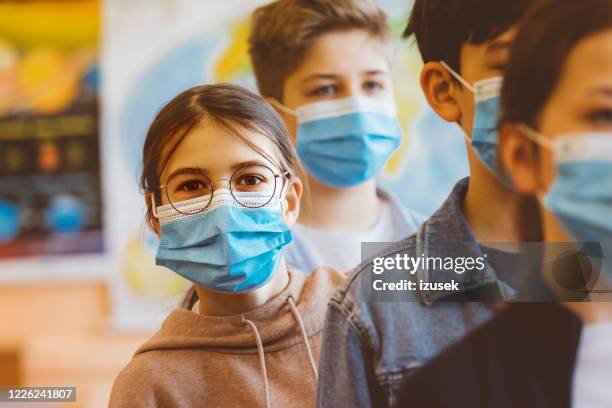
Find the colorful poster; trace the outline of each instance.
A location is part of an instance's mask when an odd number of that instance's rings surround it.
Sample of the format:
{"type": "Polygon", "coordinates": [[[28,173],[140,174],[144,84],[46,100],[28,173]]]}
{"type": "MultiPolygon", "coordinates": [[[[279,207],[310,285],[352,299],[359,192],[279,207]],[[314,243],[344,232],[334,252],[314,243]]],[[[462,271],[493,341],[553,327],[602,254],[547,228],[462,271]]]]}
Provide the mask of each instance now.
{"type": "MultiPolygon", "coordinates": [[[[0,3],[0,261],[63,255],[96,254],[104,251],[100,161],[98,43],[101,7],[97,1],[47,1],[9,1],[0,3]]],[[[39,273],[45,275],[44,266],[39,273]]],[[[0,271],[10,269],[0,266],[0,271]]]]}

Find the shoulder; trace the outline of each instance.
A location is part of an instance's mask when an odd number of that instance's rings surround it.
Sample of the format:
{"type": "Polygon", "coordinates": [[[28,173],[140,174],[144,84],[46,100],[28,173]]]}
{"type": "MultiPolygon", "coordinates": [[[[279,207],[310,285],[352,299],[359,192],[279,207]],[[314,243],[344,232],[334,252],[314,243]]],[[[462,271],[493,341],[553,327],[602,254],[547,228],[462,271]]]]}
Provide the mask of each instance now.
{"type": "Polygon", "coordinates": [[[369,287],[374,261],[377,258],[391,256],[395,254],[414,250],[416,246],[416,238],[412,236],[404,240],[388,246],[383,250],[362,263],[348,274],[347,278],[341,283],[329,301],[329,307],[337,310],[343,318],[356,330],[358,335],[374,349],[378,348],[379,340],[386,335],[387,322],[391,321],[399,314],[404,314],[405,310],[422,307],[416,294],[406,302],[374,302],[369,299],[369,287]]]}
{"type": "MultiPolygon", "coordinates": [[[[541,390],[559,390],[571,382],[580,334],[580,320],[558,303],[512,303],[495,317],[445,349],[417,372],[406,382],[398,400],[398,407],[408,403],[446,407],[463,406],[478,407],[495,405],[495,401],[487,400],[492,396],[498,401],[542,401],[541,390]],[[512,373],[530,373],[531,381],[508,381],[512,373]],[[438,385],[434,393],[428,386],[434,382],[438,385]],[[461,376],[457,377],[456,367],[461,367],[461,376]],[[557,334],[562,332],[566,335],[562,340],[557,334]]],[[[547,406],[566,406],[566,392],[546,394],[547,406]]]]}
{"type": "Polygon", "coordinates": [[[401,220],[410,231],[409,233],[415,232],[417,228],[427,220],[427,216],[415,210],[408,208],[404,204],[396,194],[390,190],[379,186],[377,192],[379,198],[388,204],[391,211],[392,216],[396,221],[401,220]]]}
{"type": "Polygon", "coordinates": [[[329,267],[315,267],[306,278],[306,285],[313,287],[319,292],[323,292],[327,293],[329,298],[334,292],[345,280],[345,275],[336,269],[329,267]]]}
{"type": "Polygon", "coordinates": [[[155,349],[137,353],[126,367],[120,372],[113,385],[109,407],[152,407],[179,406],[192,400],[194,394],[188,390],[196,384],[200,393],[207,387],[206,378],[210,368],[207,362],[207,357],[197,350],[167,349],[155,349]],[[199,372],[200,376],[194,377],[188,373],[199,372]]]}
{"type": "Polygon", "coordinates": [[[128,365],[121,371],[115,380],[112,389],[109,406],[112,407],[124,407],[133,406],[134,402],[139,401],[140,406],[156,406],[155,399],[156,389],[160,383],[162,383],[159,373],[163,371],[163,367],[159,367],[159,361],[151,358],[149,353],[135,355],[128,365]]]}
{"type": "Polygon", "coordinates": [[[390,257],[396,254],[415,251],[417,246],[417,240],[415,235],[413,235],[396,243],[384,244],[380,244],[383,248],[373,255],[369,256],[347,275],[346,279],[340,286],[332,298],[332,302],[348,305],[358,305],[366,302],[366,296],[363,290],[362,281],[370,277],[373,269],[375,260],[378,258],[390,257]]]}

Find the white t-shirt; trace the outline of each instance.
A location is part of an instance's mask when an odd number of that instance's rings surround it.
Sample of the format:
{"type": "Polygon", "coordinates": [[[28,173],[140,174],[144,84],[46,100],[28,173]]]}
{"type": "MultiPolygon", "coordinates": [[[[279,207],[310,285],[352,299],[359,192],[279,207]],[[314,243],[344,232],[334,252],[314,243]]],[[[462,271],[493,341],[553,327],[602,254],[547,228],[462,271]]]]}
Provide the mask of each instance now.
{"type": "Polygon", "coordinates": [[[293,269],[300,270],[307,274],[317,267],[324,266],[329,266],[341,272],[348,272],[361,263],[361,242],[394,242],[407,237],[415,233],[425,218],[417,213],[407,211],[397,199],[389,193],[379,189],[378,193],[383,203],[381,214],[376,224],[369,229],[359,231],[326,231],[310,228],[297,223],[292,229],[293,233],[293,241],[287,248],[285,255],[288,267],[293,269]]]}
{"type": "Polygon", "coordinates": [[[612,322],[584,326],[582,331],[576,361],[573,383],[573,408],[591,408],[612,407],[612,322]]]}

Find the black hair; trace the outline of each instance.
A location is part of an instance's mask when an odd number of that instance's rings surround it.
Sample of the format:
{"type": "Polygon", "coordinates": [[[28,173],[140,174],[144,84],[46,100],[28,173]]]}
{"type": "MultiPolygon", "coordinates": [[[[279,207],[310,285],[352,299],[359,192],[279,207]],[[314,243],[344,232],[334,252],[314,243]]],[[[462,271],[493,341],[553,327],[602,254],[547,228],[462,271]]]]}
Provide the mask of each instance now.
{"type": "Polygon", "coordinates": [[[416,0],[408,23],[403,34],[404,39],[414,35],[421,55],[424,62],[444,61],[457,72],[461,72],[460,61],[460,54],[463,44],[482,44],[487,41],[494,39],[508,30],[520,20],[534,0],[416,0]]]}

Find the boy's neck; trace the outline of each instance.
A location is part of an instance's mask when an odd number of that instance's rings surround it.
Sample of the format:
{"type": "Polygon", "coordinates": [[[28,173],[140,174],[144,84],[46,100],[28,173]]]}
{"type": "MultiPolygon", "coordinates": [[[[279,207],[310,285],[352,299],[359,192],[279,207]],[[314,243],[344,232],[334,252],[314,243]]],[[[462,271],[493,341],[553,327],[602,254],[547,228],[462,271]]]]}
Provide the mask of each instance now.
{"type": "Polygon", "coordinates": [[[471,176],[467,194],[463,204],[463,211],[472,232],[479,243],[513,243],[520,242],[521,232],[521,224],[516,220],[521,201],[520,195],[508,188],[480,162],[474,163],[480,159],[476,158],[471,162],[471,176]]]}
{"type": "Polygon", "coordinates": [[[302,209],[298,222],[308,227],[327,231],[334,230],[348,231],[365,230],[375,225],[378,220],[382,208],[381,201],[377,194],[376,180],[373,179],[354,187],[347,189],[337,189],[321,183],[309,175],[308,180],[309,195],[303,198],[302,209]]]}

